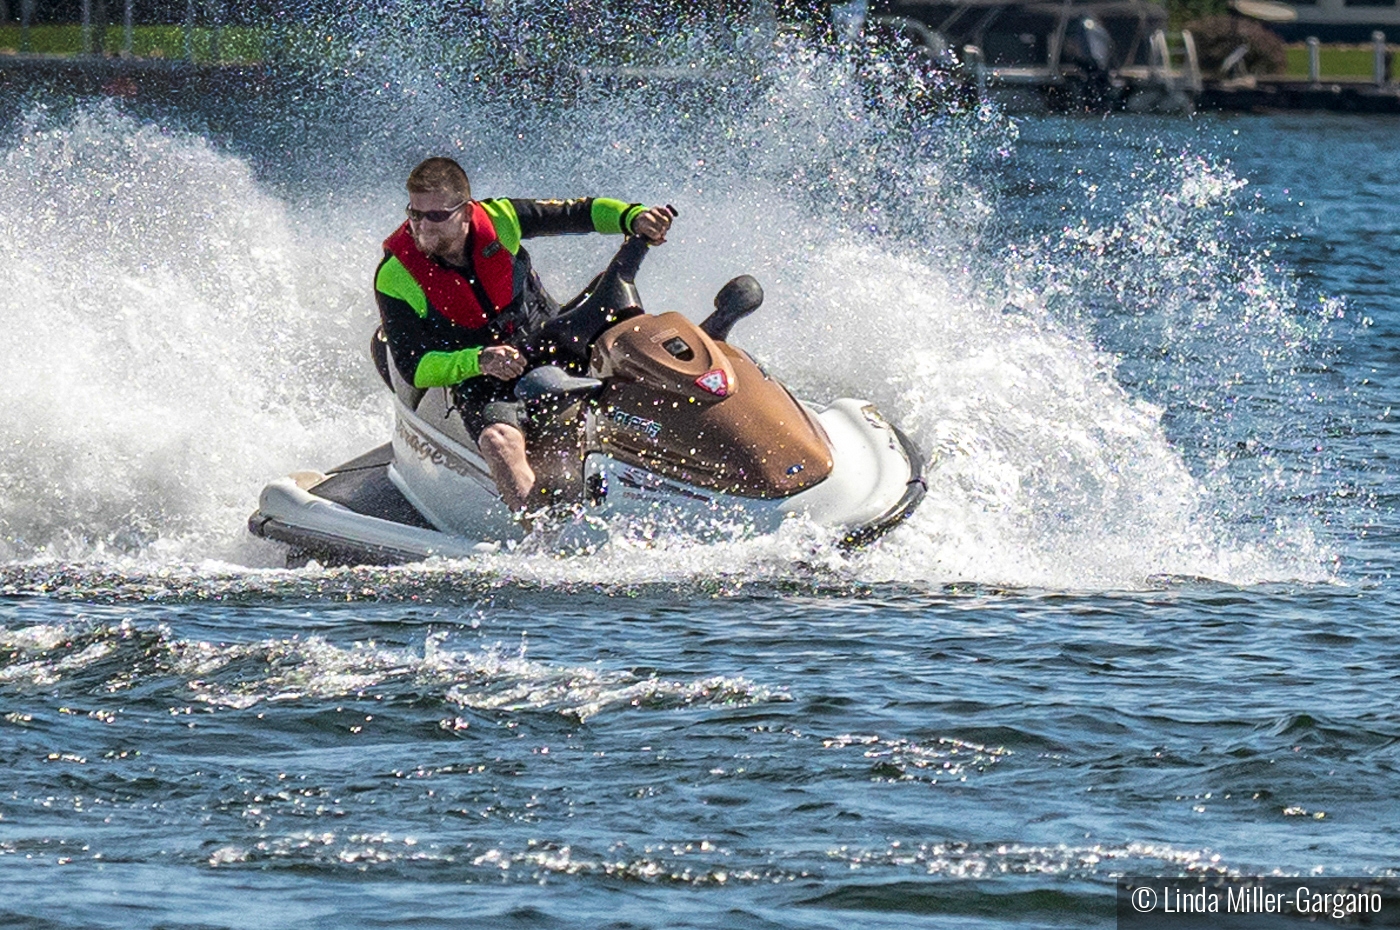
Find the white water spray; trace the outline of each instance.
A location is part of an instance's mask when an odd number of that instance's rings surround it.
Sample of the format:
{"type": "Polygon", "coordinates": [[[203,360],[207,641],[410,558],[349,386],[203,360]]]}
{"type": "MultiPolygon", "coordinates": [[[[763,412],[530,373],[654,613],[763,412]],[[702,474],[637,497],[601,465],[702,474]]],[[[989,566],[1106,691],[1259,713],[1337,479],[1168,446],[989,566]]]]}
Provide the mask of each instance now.
{"type": "Polygon", "coordinates": [[[0,549],[8,559],[44,555],[78,560],[145,553],[146,558],[234,557],[245,550],[242,525],[261,479],[305,459],[348,454],[374,439],[382,406],[357,345],[369,321],[363,290],[376,249],[354,230],[315,227],[315,216],[291,216],[287,206],[258,185],[245,163],[217,152],[201,138],[169,133],[98,108],[54,125],[38,113],[0,159],[0,298],[12,334],[2,352],[8,384],[0,403],[7,436],[0,453],[0,549]]]}
{"type": "MultiPolygon", "coordinates": [[[[750,271],[764,281],[768,304],[734,334],[801,393],[821,402],[842,395],[866,396],[905,427],[933,460],[928,499],[912,520],[872,550],[851,558],[813,548],[801,533],[698,549],[684,544],[613,548],[587,560],[505,555],[483,559],[476,569],[571,582],[586,577],[628,582],[753,573],[764,578],[791,558],[859,581],[959,582],[1098,589],[1139,585],[1153,574],[1196,575],[1241,582],[1318,576],[1322,553],[1307,532],[1284,527],[1261,543],[1241,543],[1163,432],[1158,408],[1130,396],[1115,379],[1116,361],[1048,312],[1043,279],[1020,280],[1008,262],[1008,291],[982,288],[986,266],[1008,259],[979,252],[980,229],[998,207],[969,177],[978,158],[1004,159],[1016,133],[993,114],[978,113],[915,139],[860,109],[858,95],[810,61],[778,72],[738,122],[751,131],[722,138],[725,120],[703,112],[627,113],[625,97],[578,101],[567,120],[587,136],[562,146],[548,124],[520,133],[519,153],[494,150],[508,134],[447,130],[422,141],[421,156],[447,150],[469,164],[479,196],[618,196],[683,207],[671,243],[651,256],[639,282],[650,307],[704,316],[710,295],[731,276],[750,271]]],[[[38,112],[5,146],[0,168],[0,285],[15,338],[3,352],[11,383],[0,403],[10,433],[0,452],[0,554],[9,561],[48,558],[77,563],[126,559],[144,569],[219,559],[253,566],[274,563],[276,547],[246,538],[243,524],[264,481],[298,467],[327,468],[384,440],[388,405],[363,351],[376,320],[369,285],[381,238],[395,225],[400,182],[367,181],[363,202],[291,201],[207,141],[97,108],[61,120],[38,112]]],[[[567,297],[603,264],[612,246],[589,237],[530,246],[555,296],[567,297]]],[[[342,174],[380,179],[393,172],[365,163],[342,174]]]]}

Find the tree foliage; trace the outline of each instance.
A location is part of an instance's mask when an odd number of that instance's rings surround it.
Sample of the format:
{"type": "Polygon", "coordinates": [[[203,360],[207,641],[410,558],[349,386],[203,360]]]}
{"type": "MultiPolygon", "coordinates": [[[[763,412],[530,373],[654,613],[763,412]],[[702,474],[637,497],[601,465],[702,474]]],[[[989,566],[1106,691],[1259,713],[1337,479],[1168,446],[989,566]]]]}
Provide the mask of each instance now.
{"type": "Polygon", "coordinates": [[[1168,11],[1171,28],[1175,30],[1182,28],[1186,23],[1214,16],[1227,15],[1229,11],[1228,0],[1167,0],[1166,5],[1168,11]]]}

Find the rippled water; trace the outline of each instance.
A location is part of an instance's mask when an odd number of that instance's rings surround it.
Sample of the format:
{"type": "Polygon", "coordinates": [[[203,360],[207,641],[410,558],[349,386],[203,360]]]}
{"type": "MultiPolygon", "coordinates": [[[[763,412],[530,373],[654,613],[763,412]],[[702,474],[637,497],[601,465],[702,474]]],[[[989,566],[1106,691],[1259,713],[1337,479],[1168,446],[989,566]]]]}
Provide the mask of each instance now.
{"type": "MultiPolygon", "coordinates": [[[[1389,824],[1397,791],[1393,361],[1400,343],[1400,126],[1355,116],[1014,118],[986,109],[922,119],[871,109],[842,66],[798,54],[770,61],[761,82],[703,94],[597,91],[561,111],[543,103],[510,116],[414,68],[387,83],[369,65],[333,91],[362,104],[343,116],[327,103],[244,102],[255,118],[216,135],[191,113],[87,101],[24,110],[0,147],[0,299],[9,323],[0,451],[0,805],[0,922],[33,927],[458,926],[737,927],[1108,926],[1114,878],[1127,874],[1394,874],[1389,824]],[[362,348],[375,316],[367,285],[380,240],[400,207],[400,174],[427,151],[459,152],[482,195],[606,193],[680,206],[677,232],[642,272],[646,300],[703,315],[703,295],[744,270],[763,280],[769,303],[735,335],[807,396],[867,395],[938,458],[926,503],[909,523],[863,553],[841,554],[803,527],[713,546],[624,534],[587,557],[533,550],[397,569],[279,569],[279,550],[243,532],[261,483],[292,468],[329,466],[381,440],[388,410],[362,348]]],[[[585,238],[535,250],[556,295],[583,284],[608,248],[585,238]]]]}

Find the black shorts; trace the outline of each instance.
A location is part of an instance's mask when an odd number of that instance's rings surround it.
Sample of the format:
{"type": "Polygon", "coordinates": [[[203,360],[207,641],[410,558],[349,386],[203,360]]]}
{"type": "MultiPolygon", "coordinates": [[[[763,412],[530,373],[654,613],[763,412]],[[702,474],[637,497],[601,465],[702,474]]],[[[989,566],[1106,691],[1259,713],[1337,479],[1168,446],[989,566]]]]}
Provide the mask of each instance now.
{"type": "Polygon", "coordinates": [[[485,375],[479,375],[457,385],[452,390],[454,402],[470,436],[475,440],[487,426],[497,423],[506,423],[524,432],[526,423],[523,403],[514,396],[514,389],[517,379],[505,381],[485,375]]]}

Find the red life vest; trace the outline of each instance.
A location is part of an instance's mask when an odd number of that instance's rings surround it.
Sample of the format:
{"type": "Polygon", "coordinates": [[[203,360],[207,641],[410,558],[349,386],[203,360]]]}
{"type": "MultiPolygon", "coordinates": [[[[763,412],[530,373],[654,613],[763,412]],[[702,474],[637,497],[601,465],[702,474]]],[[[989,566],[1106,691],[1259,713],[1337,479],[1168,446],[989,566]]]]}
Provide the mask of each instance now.
{"type": "Polygon", "coordinates": [[[454,323],[468,329],[478,329],[487,325],[514,297],[514,262],[512,254],[501,244],[488,214],[477,202],[471,202],[468,244],[470,262],[479,283],[477,288],[461,273],[442,267],[419,250],[406,222],[383,242],[384,248],[400,261],[423,290],[431,306],[454,323]]]}

